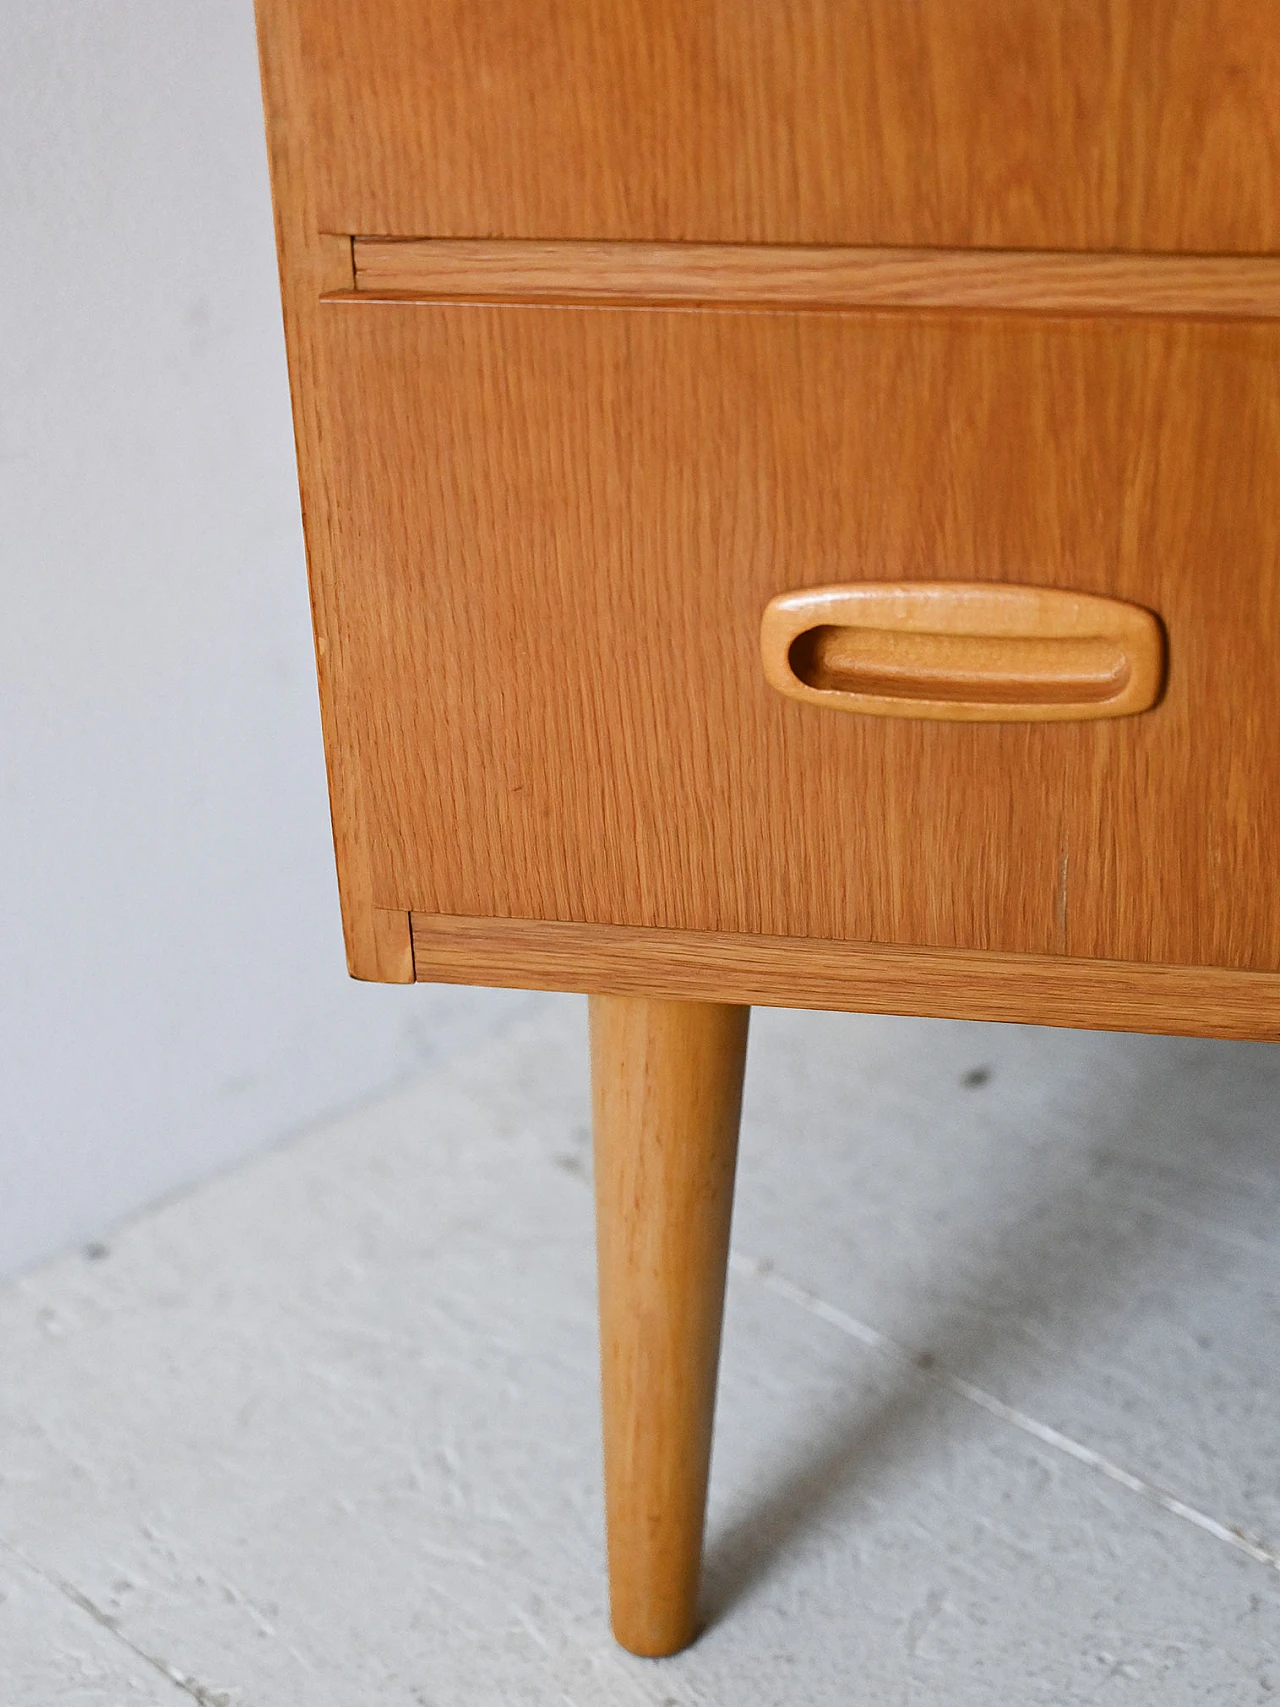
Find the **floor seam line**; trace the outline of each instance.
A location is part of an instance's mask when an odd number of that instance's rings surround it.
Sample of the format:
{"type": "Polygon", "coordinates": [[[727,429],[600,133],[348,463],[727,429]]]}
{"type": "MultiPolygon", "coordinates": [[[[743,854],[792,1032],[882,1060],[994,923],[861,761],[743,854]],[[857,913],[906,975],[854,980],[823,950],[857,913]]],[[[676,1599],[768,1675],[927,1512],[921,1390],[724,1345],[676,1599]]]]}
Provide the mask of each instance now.
{"type": "Polygon", "coordinates": [[[914,1351],[776,1271],[771,1263],[734,1250],[730,1256],[730,1269],[811,1314],[866,1347],[887,1354],[993,1416],[1143,1498],[1269,1568],[1280,1573],[1280,1552],[1246,1529],[1221,1522],[1147,1478],[1132,1473],[1081,1442],[1015,1408],[984,1389],[937,1365],[933,1358],[914,1351]]]}
{"type": "Polygon", "coordinates": [[[86,1594],[58,1573],[46,1568],[6,1537],[0,1535],[0,1546],[61,1597],[89,1617],[118,1641],[139,1660],[149,1666],[169,1683],[184,1692],[203,1707],[222,1707],[226,1699],[224,1692],[207,1688],[142,1647],[120,1629],[118,1622],[100,1607],[86,1594]]]}

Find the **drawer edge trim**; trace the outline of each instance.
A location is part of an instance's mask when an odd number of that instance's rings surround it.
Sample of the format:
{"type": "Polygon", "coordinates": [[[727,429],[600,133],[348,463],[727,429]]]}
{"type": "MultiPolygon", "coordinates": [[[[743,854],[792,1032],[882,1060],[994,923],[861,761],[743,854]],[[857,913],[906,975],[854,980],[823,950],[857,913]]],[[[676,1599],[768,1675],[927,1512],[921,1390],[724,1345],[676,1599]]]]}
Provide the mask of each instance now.
{"type": "Polygon", "coordinates": [[[1280,973],[1091,960],[1006,953],[549,921],[476,918],[415,912],[410,915],[416,980],[603,994],[631,994],[770,1006],[1024,1023],[1076,1028],[1280,1041],[1280,973]]]}
{"type": "Polygon", "coordinates": [[[1008,312],[1266,319],[1280,318],[1280,257],[1266,256],[909,249],[695,243],[373,238],[351,237],[355,287],[327,293],[327,302],[476,302],[594,306],[977,310],[1008,312]]]}

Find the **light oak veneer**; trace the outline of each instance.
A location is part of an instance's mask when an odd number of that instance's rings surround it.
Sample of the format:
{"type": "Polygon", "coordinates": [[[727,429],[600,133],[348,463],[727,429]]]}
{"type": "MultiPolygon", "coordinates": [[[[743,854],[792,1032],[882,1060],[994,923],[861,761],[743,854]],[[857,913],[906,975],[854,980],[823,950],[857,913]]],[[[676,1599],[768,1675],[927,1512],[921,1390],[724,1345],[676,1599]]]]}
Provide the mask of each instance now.
{"type": "Polygon", "coordinates": [[[910,246],[1267,253],[1280,249],[1280,32],[1267,0],[647,0],[312,0],[267,0],[272,20],[297,30],[309,179],[323,230],[380,236],[621,239],[910,246]]]}
{"type": "Polygon", "coordinates": [[[357,237],[352,241],[355,291],[368,298],[562,303],[838,308],[933,308],[1046,313],[1124,314],[1273,319],[1280,316],[1280,257],[1057,253],[689,243],[488,241],[460,239],[392,240],[357,237]]]}
{"type": "Polygon", "coordinates": [[[454,918],[415,914],[411,918],[416,976],[426,982],[493,984],[518,988],[675,997],[693,1003],[709,1002],[941,1017],[1134,1032],[1280,1041],[1280,975],[1201,967],[1169,966],[764,936],[638,929],[507,919],[454,918]]]}
{"type": "Polygon", "coordinates": [[[352,974],[583,989],[591,993],[609,1553],[615,1631],[635,1652],[670,1653],[693,1632],[748,1002],[1280,1038],[1280,745],[1274,734],[1280,624],[1280,27],[1257,0],[389,0],[257,0],[268,136],[342,915],[352,974]],[[809,685],[874,680],[954,696],[977,666],[995,692],[1077,693],[1095,709],[1127,670],[1147,683],[1122,718],[1010,724],[858,716],[775,693],[760,663],[761,614],[778,593],[886,583],[1006,585],[1119,601],[1151,613],[1145,641],[1115,660],[1093,634],[982,654],[931,633],[891,656],[836,634],[817,645],[809,685]]]}
{"type": "Polygon", "coordinates": [[[328,668],[339,750],[358,778],[363,812],[360,846],[375,904],[402,910],[1265,970],[1280,970],[1280,888],[1272,879],[1280,797],[1280,743],[1269,737],[1280,627],[1280,324],[1252,322],[726,309],[699,311],[336,302],[315,317],[327,379],[310,393],[327,451],[312,468],[312,553],[321,613],[340,605],[328,668]],[[856,717],[785,700],[767,684],[758,653],[761,615],[774,594],[838,582],[1009,582],[1104,595],[1154,611],[1167,633],[1167,685],[1152,711],[1106,722],[966,725],[856,717]]]}

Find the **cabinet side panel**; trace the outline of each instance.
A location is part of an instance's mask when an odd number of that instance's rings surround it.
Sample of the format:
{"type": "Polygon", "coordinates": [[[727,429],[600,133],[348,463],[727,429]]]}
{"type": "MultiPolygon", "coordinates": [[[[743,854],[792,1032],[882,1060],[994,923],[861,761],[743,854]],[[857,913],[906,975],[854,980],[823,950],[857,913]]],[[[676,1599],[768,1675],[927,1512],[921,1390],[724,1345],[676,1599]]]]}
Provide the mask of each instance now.
{"type": "Polygon", "coordinates": [[[319,328],[320,298],[324,291],[349,288],[354,281],[350,239],[323,233],[315,199],[314,159],[309,156],[301,44],[291,0],[259,0],[257,11],[260,58],[287,349],[333,829],[347,961],[353,977],[384,982],[411,982],[412,961],[406,913],[397,925],[375,916],[354,726],[342,698],[344,642],[349,629],[346,603],[358,594],[340,575],[341,559],[332,531],[331,447],[324,436],[322,400],[328,390],[328,350],[319,328]]]}

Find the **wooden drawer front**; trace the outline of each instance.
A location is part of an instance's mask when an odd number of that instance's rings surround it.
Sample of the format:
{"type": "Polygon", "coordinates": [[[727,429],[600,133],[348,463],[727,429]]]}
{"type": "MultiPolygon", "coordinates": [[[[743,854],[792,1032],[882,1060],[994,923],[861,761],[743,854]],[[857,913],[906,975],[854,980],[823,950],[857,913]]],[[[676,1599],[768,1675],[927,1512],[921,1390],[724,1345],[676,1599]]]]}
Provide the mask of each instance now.
{"type": "Polygon", "coordinates": [[[320,311],[328,375],[320,402],[328,487],[312,496],[311,528],[340,570],[327,649],[337,738],[356,763],[375,902],[386,908],[1280,969],[1280,886],[1276,882],[1280,591],[1278,326],[1261,324],[983,316],[342,304],[320,311]],[[1014,581],[1107,594],[1149,606],[1168,627],[1168,687],[1156,710],[1111,722],[977,725],[864,718],[793,703],[765,685],[757,648],[762,607],[777,591],[834,581],[929,579],[1014,581]]]}
{"type": "Polygon", "coordinates": [[[298,32],[307,117],[302,145],[320,230],[371,235],[655,239],[762,242],[1263,252],[1280,248],[1280,26],[1266,0],[608,0],[259,0],[269,26],[298,32]]]}

